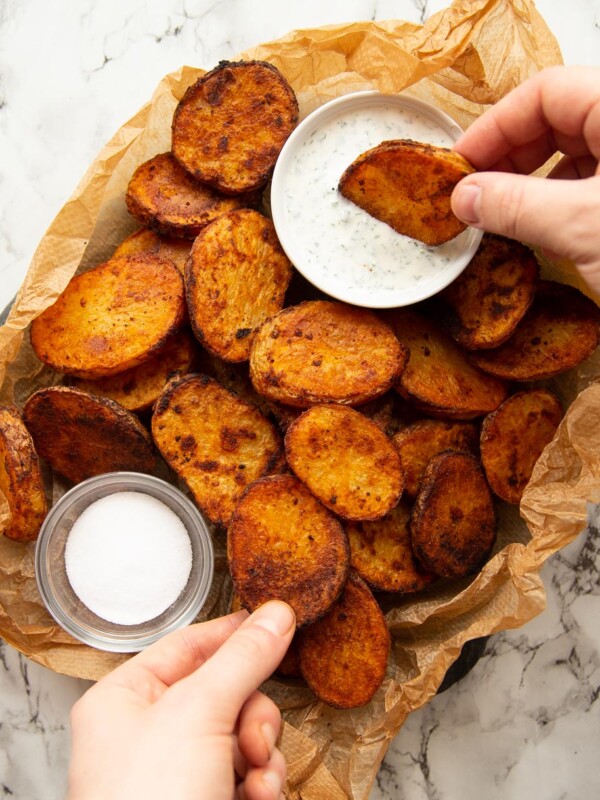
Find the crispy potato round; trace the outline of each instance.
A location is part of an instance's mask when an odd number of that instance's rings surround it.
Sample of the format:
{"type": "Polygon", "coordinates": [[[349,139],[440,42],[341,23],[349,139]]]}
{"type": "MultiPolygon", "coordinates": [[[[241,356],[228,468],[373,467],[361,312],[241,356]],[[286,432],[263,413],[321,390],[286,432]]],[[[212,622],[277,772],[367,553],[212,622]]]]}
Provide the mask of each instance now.
{"type": "Polygon", "coordinates": [[[236,197],[226,197],[210,187],[195,180],[177,161],[170,153],[163,153],[141,164],[134,173],[127,188],[126,201],[128,210],[138,221],[162,234],[189,239],[194,239],[205,226],[223,214],[256,202],[257,196],[243,195],[236,197]]]}
{"type": "Polygon", "coordinates": [[[425,469],[430,460],[436,455],[448,449],[477,453],[478,442],[479,438],[477,428],[472,423],[464,422],[454,422],[427,419],[409,425],[397,432],[392,438],[400,454],[405,481],[405,492],[411,497],[415,497],[418,492],[425,469]]]}
{"type": "Polygon", "coordinates": [[[298,647],[301,672],[307,683],[318,698],[329,705],[339,708],[352,708],[364,705],[369,702],[381,684],[385,675],[391,642],[384,616],[367,585],[356,575],[350,572],[342,595],[327,615],[298,634],[298,647]]]}
{"type": "Polygon", "coordinates": [[[113,400],[94,396],[74,388],[61,386],[54,386],[34,392],[26,401],[23,412],[23,419],[32,437],[39,455],[47,461],[53,469],[75,484],[93,476],[115,471],[126,471],[151,472],[155,464],[155,457],[151,439],[147,431],[135,416],[113,400]]]}
{"type": "Polygon", "coordinates": [[[167,382],[176,376],[184,375],[189,371],[194,355],[195,349],[192,337],[187,331],[183,330],[172,335],[158,352],[143,364],[112,376],[98,379],[94,381],[71,377],[68,384],[94,395],[107,397],[119,403],[130,411],[140,412],[152,407],[163,390],[167,382]]]}
{"type": "Polygon", "coordinates": [[[576,366],[593,353],[600,341],[600,310],[595,303],[573,287],[549,281],[540,281],[532,305],[507,342],[491,350],[470,353],[471,362],[487,373],[506,379],[518,381],[538,380],[554,376],[576,366]]]}
{"type": "Polygon", "coordinates": [[[229,565],[234,585],[243,605],[252,611],[271,598],[286,601],[294,609],[298,626],[304,626],[322,617],[338,597],[346,580],[349,563],[349,548],[347,538],[338,520],[318,502],[298,479],[291,475],[277,475],[260,479],[249,487],[237,505],[228,529],[227,546],[229,565]]]}
{"type": "Polygon", "coordinates": [[[47,512],[47,505],[38,457],[31,437],[17,409],[13,406],[1,406],[0,411],[0,490],[4,495],[9,506],[10,518],[3,532],[6,537],[16,541],[26,542],[36,539],[47,512]]]}
{"type": "Polygon", "coordinates": [[[481,244],[474,257],[459,277],[439,295],[444,303],[442,314],[443,325],[457,342],[467,349],[488,349],[500,345],[510,337],[532,302],[539,274],[539,266],[533,252],[523,244],[500,236],[485,234],[481,244]]]}
{"type": "Polygon", "coordinates": [[[221,386],[248,403],[255,406],[268,418],[273,414],[267,400],[257,393],[253,386],[249,375],[248,362],[240,362],[236,363],[226,362],[212,354],[204,348],[198,348],[195,360],[195,371],[215,379],[221,386]]]}
{"type": "Polygon", "coordinates": [[[286,290],[291,278],[292,266],[280,245],[272,222],[254,210],[246,209],[229,213],[212,222],[197,237],[185,270],[186,295],[191,324],[196,335],[207,349],[224,360],[237,362],[249,359],[251,345],[256,331],[265,320],[281,310],[286,290]]]}
{"type": "Polygon", "coordinates": [[[489,553],[494,542],[496,530],[496,520],[493,500],[480,464],[472,454],[448,451],[434,457],[426,468],[421,487],[411,514],[410,526],[413,551],[425,568],[440,576],[449,578],[466,576],[478,570],[489,553]]]}
{"type": "Polygon", "coordinates": [[[518,504],[536,463],[546,445],[552,440],[563,415],[561,404],[553,393],[545,389],[534,389],[518,393],[510,397],[494,412],[484,419],[481,434],[481,457],[486,476],[493,492],[506,502],[518,504]]]}
{"type": "Polygon", "coordinates": [[[310,301],[285,309],[263,325],[255,337],[250,354],[250,376],[258,392],[270,400],[297,407],[308,407],[313,404],[331,402],[349,405],[358,405],[382,395],[390,388],[408,360],[408,349],[400,344],[390,328],[370,311],[336,302],[324,301],[310,301]]]}
{"type": "Polygon", "coordinates": [[[167,340],[182,324],[185,312],[184,288],[181,274],[171,261],[149,254],[140,254],[112,259],[73,278],[56,301],[32,322],[30,330],[32,346],[38,358],[58,372],[93,379],[118,373],[142,363],[163,347],[167,340]]]}
{"type": "Polygon", "coordinates": [[[344,172],[339,183],[339,189],[342,194],[372,216],[386,223],[399,233],[419,240],[428,245],[439,245],[450,240],[466,229],[466,225],[453,214],[450,199],[453,189],[462,178],[474,172],[474,168],[459,154],[448,149],[406,140],[391,140],[384,142],[360,155],[344,172]]]}
{"type": "Polygon", "coordinates": [[[366,520],[380,519],[398,503],[403,489],[403,477],[399,455],[392,442],[375,423],[353,409],[332,404],[315,406],[305,412],[290,425],[285,436],[285,449],[289,466],[324,505],[345,519],[366,520]]]}
{"type": "Polygon", "coordinates": [[[227,527],[234,509],[245,488],[256,479],[279,469],[282,456],[281,441],[275,427],[256,407],[244,402],[206,375],[190,375],[169,383],[156,404],[152,420],[152,435],[165,461],[186,483],[199,507],[213,523],[227,527]]]}
{"type": "Polygon", "coordinates": [[[154,231],[147,228],[140,228],[125,239],[116,249],[113,255],[114,258],[126,255],[133,255],[141,253],[150,253],[171,260],[177,267],[182,274],[192,246],[190,241],[183,239],[161,236],[154,231]]]}
{"type": "Polygon", "coordinates": [[[174,114],[172,128],[172,152],[185,169],[196,178],[227,194],[236,194],[264,186],[270,176],[280,150],[297,123],[298,117],[298,105],[294,93],[285,78],[273,65],[259,61],[224,62],[203,76],[186,91],[174,114]]]}
{"type": "Polygon", "coordinates": [[[430,585],[435,578],[433,574],[425,571],[415,557],[412,550],[409,527],[410,507],[402,502],[381,520],[369,522],[353,522],[348,524],[346,529],[351,550],[351,566],[374,590],[387,592],[408,593],[416,592],[430,585]]]}
{"type": "Polygon", "coordinates": [[[470,419],[494,411],[506,396],[507,390],[504,383],[478,370],[469,363],[465,354],[450,337],[438,328],[434,322],[412,309],[404,308],[385,312],[383,317],[393,329],[400,342],[410,349],[410,358],[395,387],[402,396],[417,404],[419,408],[432,414],[461,419],[470,419]]]}
{"type": "Polygon", "coordinates": [[[302,677],[300,666],[297,642],[298,633],[296,633],[282,660],[276,670],[276,676],[287,678],[296,678],[301,679],[302,677]]]}

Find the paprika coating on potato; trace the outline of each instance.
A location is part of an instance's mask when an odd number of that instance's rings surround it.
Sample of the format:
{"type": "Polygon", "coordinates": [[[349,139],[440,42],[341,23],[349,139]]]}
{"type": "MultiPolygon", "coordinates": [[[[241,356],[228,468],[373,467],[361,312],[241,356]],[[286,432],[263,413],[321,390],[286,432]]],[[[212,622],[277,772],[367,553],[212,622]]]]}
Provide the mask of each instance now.
{"type": "Polygon", "coordinates": [[[256,390],[266,398],[286,405],[305,408],[317,403],[329,402],[350,405],[359,405],[382,395],[392,386],[408,360],[408,349],[400,344],[389,326],[370,311],[341,303],[317,300],[302,303],[285,309],[264,324],[254,337],[250,357],[250,375],[256,390]]]}
{"type": "Polygon", "coordinates": [[[487,479],[493,492],[506,502],[518,504],[536,463],[546,445],[552,440],[563,415],[562,407],[557,397],[547,389],[533,389],[512,395],[494,412],[484,419],[481,432],[481,458],[487,479]]]}
{"type": "Polygon", "coordinates": [[[33,320],[30,330],[32,347],[40,360],[58,372],[93,379],[115,374],[143,363],[163,347],[170,336],[182,326],[185,313],[185,305],[183,279],[173,262],[155,255],[143,253],[113,259],[74,277],[54,304],[33,320]]]}
{"type": "Polygon", "coordinates": [[[6,537],[15,541],[26,542],[36,539],[47,512],[47,505],[39,461],[32,438],[15,406],[1,406],[0,411],[0,489],[9,505],[10,517],[3,532],[6,537]]]}
{"type": "Polygon", "coordinates": [[[215,524],[226,527],[243,492],[253,481],[280,468],[282,461],[282,443],[274,425],[254,406],[243,401],[206,375],[189,375],[168,384],[156,404],[152,419],[152,434],[155,442],[167,464],[185,481],[201,511],[215,524]]]}
{"type": "Polygon", "coordinates": [[[53,386],[34,392],[26,401],[23,412],[23,419],[32,437],[39,456],[47,461],[53,469],[74,483],[78,483],[91,477],[112,471],[134,471],[147,473],[153,470],[155,463],[155,455],[150,436],[144,427],[134,415],[119,404],[107,398],[93,396],[78,389],[62,386],[53,386]]]}
{"type": "Polygon", "coordinates": [[[275,599],[285,601],[294,609],[298,627],[310,624],[324,615],[338,597],[346,580],[349,563],[349,548],[346,535],[340,523],[308,490],[294,475],[274,475],[257,480],[246,491],[236,506],[227,534],[227,547],[229,566],[236,591],[244,607],[252,611],[268,600],[275,599]]]}
{"type": "Polygon", "coordinates": [[[380,519],[398,503],[403,489],[403,477],[400,458],[392,442],[375,423],[354,409],[332,404],[312,406],[290,425],[285,436],[285,448],[288,464],[294,472],[326,507],[345,519],[365,520],[380,519]]]}
{"type": "Polygon", "coordinates": [[[162,236],[148,228],[140,228],[124,239],[114,252],[113,258],[125,255],[132,255],[142,253],[150,253],[171,260],[177,267],[182,274],[193,243],[188,240],[162,236]]]}
{"type": "Polygon", "coordinates": [[[325,617],[298,633],[298,649],[301,672],[308,685],[319,699],[331,706],[339,708],[352,708],[364,705],[370,701],[384,679],[391,643],[390,635],[382,612],[368,587],[361,578],[350,571],[344,590],[339,599],[325,617]]]}

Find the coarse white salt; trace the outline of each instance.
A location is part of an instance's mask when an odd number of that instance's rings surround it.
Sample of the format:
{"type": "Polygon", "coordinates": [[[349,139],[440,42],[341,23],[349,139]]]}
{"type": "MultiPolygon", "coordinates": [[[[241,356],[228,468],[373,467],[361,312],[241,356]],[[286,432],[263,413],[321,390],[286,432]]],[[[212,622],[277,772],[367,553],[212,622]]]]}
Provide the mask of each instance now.
{"type": "Polygon", "coordinates": [[[104,620],[121,625],[135,625],[154,619],[175,602],[185,587],[192,569],[192,549],[189,536],[183,523],[177,515],[161,501],[149,495],[132,491],[124,491],[109,495],[92,503],[76,520],[69,534],[65,549],[65,565],[68,578],[75,593],[86,607],[104,620]]]}

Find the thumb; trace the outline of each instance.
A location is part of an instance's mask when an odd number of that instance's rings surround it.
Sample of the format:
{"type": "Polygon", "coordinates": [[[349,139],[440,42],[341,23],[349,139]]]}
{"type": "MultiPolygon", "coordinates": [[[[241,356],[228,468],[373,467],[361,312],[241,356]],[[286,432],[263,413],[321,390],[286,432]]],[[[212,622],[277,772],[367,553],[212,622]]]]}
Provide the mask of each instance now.
{"type": "Polygon", "coordinates": [[[583,276],[597,290],[600,286],[600,176],[576,180],[557,180],[499,172],[482,172],[467,177],[456,186],[452,196],[452,209],[457,217],[472,226],[539,246],[573,262],[579,267],[583,276]]]}

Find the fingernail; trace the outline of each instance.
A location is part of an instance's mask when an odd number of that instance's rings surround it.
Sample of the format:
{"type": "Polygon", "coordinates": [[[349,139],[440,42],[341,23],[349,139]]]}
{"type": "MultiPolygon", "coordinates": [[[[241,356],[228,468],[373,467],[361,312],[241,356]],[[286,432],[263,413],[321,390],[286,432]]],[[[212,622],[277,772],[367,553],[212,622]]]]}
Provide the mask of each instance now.
{"type": "Polygon", "coordinates": [[[458,186],[452,198],[452,207],[455,215],[465,222],[471,225],[477,225],[480,220],[480,213],[482,189],[479,184],[472,183],[462,186],[458,186]]]}
{"type": "Polygon", "coordinates": [[[264,773],[263,778],[263,782],[270,788],[273,793],[274,798],[279,798],[282,790],[283,786],[281,778],[277,772],[269,770],[264,773]]]}
{"type": "Polygon", "coordinates": [[[270,601],[257,610],[253,616],[253,624],[257,625],[267,630],[276,635],[281,636],[287,634],[295,623],[295,615],[291,608],[285,603],[278,601],[270,601]]]}
{"type": "Polygon", "coordinates": [[[261,731],[266,745],[270,757],[275,747],[276,743],[276,733],[272,726],[266,722],[261,725],[261,731]]]}

